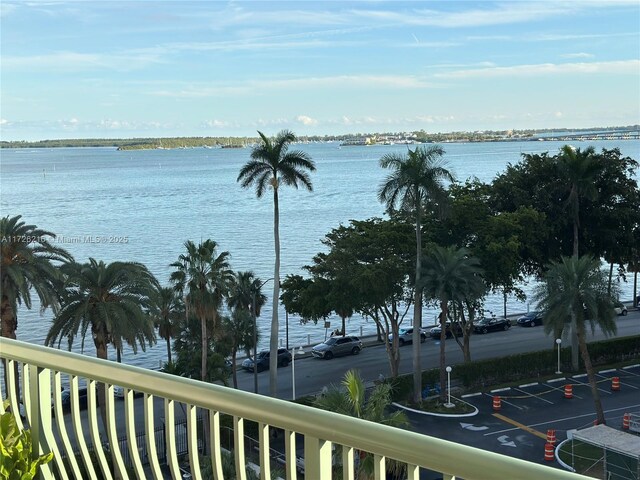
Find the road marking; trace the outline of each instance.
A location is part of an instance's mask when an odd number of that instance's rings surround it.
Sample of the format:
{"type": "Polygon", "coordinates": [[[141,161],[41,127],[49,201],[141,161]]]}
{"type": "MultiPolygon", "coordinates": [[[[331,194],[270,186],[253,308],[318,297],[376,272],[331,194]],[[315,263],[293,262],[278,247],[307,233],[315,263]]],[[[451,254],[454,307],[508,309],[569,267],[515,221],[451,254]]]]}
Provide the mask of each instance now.
{"type": "Polygon", "coordinates": [[[507,435],[503,435],[497,439],[501,444],[503,446],[507,446],[516,447],[516,445],[514,441],[509,441],[509,437],[507,435]]]}
{"type": "Polygon", "coordinates": [[[585,374],[580,374],[572,376],[572,378],[582,378],[587,376],[586,372],[585,374]]]}
{"type": "Polygon", "coordinates": [[[609,373],[617,371],[617,369],[613,368],[615,369],[609,369],[600,371],[597,373],[602,374],[609,373]]]}
{"type": "Polygon", "coordinates": [[[476,392],[478,393],[466,394],[461,396],[462,398],[466,398],[471,397],[478,396],[482,395],[482,392],[476,392]]]}
{"type": "MultiPolygon", "coordinates": [[[[522,409],[524,408],[517,405],[506,400],[502,397],[501,400],[501,402],[512,406],[520,410],[524,410],[522,409]]],[[[494,397],[493,396],[487,393],[486,394],[487,396],[492,397],[494,397]]],[[[509,390],[511,389],[506,389],[509,390]]]]}
{"type": "MultiPolygon", "coordinates": [[[[598,387],[596,387],[599,391],[610,395],[612,394],[612,392],[598,387]]],[[[582,382],[578,382],[577,385],[583,385],[589,387],[591,390],[591,386],[589,382],[587,381],[586,383],[582,382]]],[[[596,382],[596,386],[597,384],[599,382],[596,382]]]]}
{"type": "Polygon", "coordinates": [[[510,390],[510,387],[508,387],[504,388],[491,390],[491,393],[496,393],[510,390]]]}
{"type": "MultiPolygon", "coordinates": [[[[564,387],[559,388],[552,385],[549,385],[549,387],[553,389],[564,393],[564,387]]],[[[578,395],[574,393],[572,393],[573,397],[578,399],[582,399],[582,397],[578,395]]],[[[579,385],[585,385],[581,383],[580,383],[579,385]]],[[[549,383],[548,381],[547,383],[549,383]]],[[[567,400],[569,400],[568,398],[567,400]]]]}
{"type": "Polygon", "coordinates": [[[519,385],[520,388],[522,388],[538,385],[538,382],[532,382],[534,383],[522,384],[524,385],[519,385]]]}
{"type": "Polygon", "coordinates": [[[472,424],[464,423],[460,422],[461,427],[464,429],[472,431],[481,431],[486,430],[490,427],[486,426],[476,426],[472,424]]]}
{"type": "MultiPolygon", "coordinates": [[[[542,426],[543,425],[551,425],[562,422],[579,419],[585,417],[589,417],[593,418],[595,414],[593,413],[589,413],[581,415],[550,420],[545,422],[536,423],[527,428],[542,426]]],[[[622,411],[627,411],[635,409],[640,408],[640,404],[611,409],[604,411],[605,415],[611,413],[622,411]]],[[[485,433],[484,436],[496,435],[516,430],[519,428],[510,428],[493,432],[485,433]]],[[[497,416],[501,414],[499,414],[495,413],[492,415],[497,416]]]]}
{"type": "Polygon", "coordinates": [[[527,392],[523,390],[518,389],[514,389],[531,396],[530,397],[538,399],[546,402],[550,404],[554,404],[554,402],[552,402],[541,397],[541,396],[527,392]]]}
{"type": "Polygon", "coordinates": [[[621,367],[626,370],[626,369],[639,368],[640,368],[640,364],[636,364],[632,365],[621,367]]]}
{"type": "MultiPolygon", "coordinates": [[[[624,382],[620,381],[619,383],[622,387],[622,385],[629,387],[633,389],[639,389],[639,387],[637,387],[631,384],[624,382]]],[[[597,374],[607,380],[612,380],[610,377],[597,374]]]]}
{"type": "MultiPolygon", "coordinates": [[[[545,434],[534,429],[517,421],[498,413],[493,413],[493,416],[505,422],[515,426],[520,429],[528,432],[538,437],[546,440],[546,434],[545,434]]],[[[490,435],[490,433],[484,435],[490,435]]]]}
{"type": "Polygon", "coordinates": [[[562,377],[562,378],[551,379],[546,382],[547,383],[552,383],[556,382],[565,381],[566,379],[566,377],[562,377]]]}

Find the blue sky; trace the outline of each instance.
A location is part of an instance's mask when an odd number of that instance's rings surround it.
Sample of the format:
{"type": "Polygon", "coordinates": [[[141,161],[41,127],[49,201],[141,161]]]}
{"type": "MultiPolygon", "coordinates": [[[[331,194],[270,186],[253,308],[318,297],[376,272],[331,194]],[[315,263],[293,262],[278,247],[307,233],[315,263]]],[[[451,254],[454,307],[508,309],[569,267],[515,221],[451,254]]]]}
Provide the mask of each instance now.
{"type": "Polygon", "coordinates": [[[1,1],[0,130],[2,140],[106,137],[255,135],[258,129],[270,135],[286,127],[300,135],[423,130],[431,132],[630,125],[640,123],[640,4],[639,0],[467,2],[309,1],[284,2],[150,1],[1,1]]]}

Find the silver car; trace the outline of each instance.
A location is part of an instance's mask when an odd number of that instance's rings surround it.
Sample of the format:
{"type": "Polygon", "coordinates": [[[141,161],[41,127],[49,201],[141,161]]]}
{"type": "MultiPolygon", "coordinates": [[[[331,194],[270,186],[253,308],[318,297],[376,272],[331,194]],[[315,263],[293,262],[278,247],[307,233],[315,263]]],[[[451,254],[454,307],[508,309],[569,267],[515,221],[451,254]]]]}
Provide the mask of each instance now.
{"type": "MultiPolygon", "coordinates": [[[[413,327],[409,328],[403,328],[399,329],[399,337],[398,335],[399,346],[403,346],[406,344],[411,344],[413,341],[413,327]]],[[[423,343],[427,340],[427,334],[424,329],[420,328],[420,342],[423,343]]],[[[393,340],[393,335],[389,334],[388,338],[391,343],[393,340]]]]}
{"type": "Polygon", "coordinates": [[[359,338],[354,336],[345,336],[343,337],[338,336],[330,338],[324,342],[312,348],[312,356],[328,360],[337,356],[350,354],[355,355],[359,354],[363,347],[363,345],[359,338]]]}

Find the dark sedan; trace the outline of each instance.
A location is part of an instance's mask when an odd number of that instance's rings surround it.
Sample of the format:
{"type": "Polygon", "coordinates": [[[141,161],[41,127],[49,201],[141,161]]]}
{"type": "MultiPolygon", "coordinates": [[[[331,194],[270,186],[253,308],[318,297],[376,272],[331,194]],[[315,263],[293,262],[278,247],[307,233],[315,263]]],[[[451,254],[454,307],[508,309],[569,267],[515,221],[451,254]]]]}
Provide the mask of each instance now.
{"type": "Polygon", "coordinates": [[[543,321],[543,317],[541,312],[536,311],[532,311],[522,316],[517,319],[517,324],[521,326],[531,327],[535,326],[542,325],[543,321]]]}
{"type": "Polygon", "coordinates": [[[498,318],[494,317],[492,318],[485,318],[474,324],[474,332],[483,334],[487,333],[491,331],[505,331],[509,329],[511,325],[509,320],[504,318],[498,318]]]}
{"type": "MultiPolygon", "coordinates": [[[[258,353],[257,358],[257,371],[260,372],[269,369],[270,355],[270,351],[266,350],[258,353]]],[[[286,348],[278,348],[278,354],[277,367],[287,367],[291,361],[292,357],[291,353],[286,348]]],[[[253,358],[247,358],[242,363],[242,368],[247,371],[254,372],[254,363],[253,358]]]]}
{"type": "MultiPolygon", "coordinates": [[[[449,322],[447,322],[446,327],[446,338],[451,338],[454,336],[459,337],[463,335],[462,328],[458,323],[455,323],[453,328],[449,322]]],[[[441,328],[439,325],[430,329],[429,332],[431,338],[437,340],[441,339],[441,328]]]]}

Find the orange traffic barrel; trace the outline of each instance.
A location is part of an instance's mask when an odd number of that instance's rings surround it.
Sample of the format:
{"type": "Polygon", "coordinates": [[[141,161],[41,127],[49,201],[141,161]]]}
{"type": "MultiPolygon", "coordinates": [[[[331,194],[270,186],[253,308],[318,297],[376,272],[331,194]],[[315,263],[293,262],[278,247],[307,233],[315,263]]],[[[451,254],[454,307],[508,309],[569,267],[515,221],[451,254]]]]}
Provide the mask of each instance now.
{"type": "Polygon", "coordinates": [[[553,461],[554,459],[554,445],[551,443],[546,443],[545,446],[545,451],[544,460],[547,461],[553,461]]]}
{"type": "Polygon", "coordinates": [[[620,389],[620,381],[619,377],[614,377],[612,378],[611,389],[613,391],[619,391],[620,389]]]}
{"type": "Polygon", "coordinates": [[[555,430],[553,429],[548,429],[547,432],[547,443],[549,443],[553,445],[556,443],[556,437],[555,430]]]}
{"type": "Polygon", "coordinates": [[[630,415],[629,413],[625,413],[623,416],[623,420],[622,425],[623,430],[628,430],[630,426],[630,415]]]}
{"type": "Polygon", "coordinates": [[[570,399],[573,398],[573,385],[571,384],[566,384],[564,388],[564,398],[570,399]]]}
{"type": "Polygon", "coordinates": [[[501,397],[499,396],[493,396],[493,410],[495,411],[499,411],[501,408],[501,397]]]}

